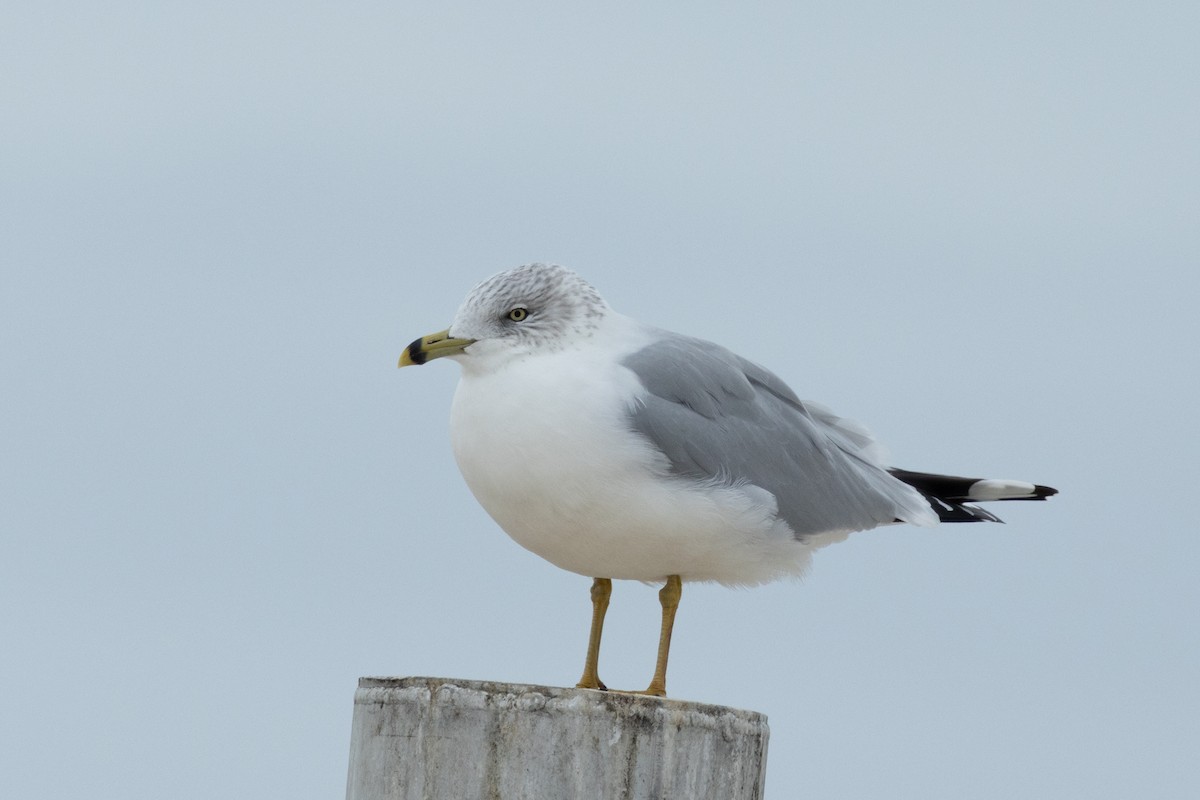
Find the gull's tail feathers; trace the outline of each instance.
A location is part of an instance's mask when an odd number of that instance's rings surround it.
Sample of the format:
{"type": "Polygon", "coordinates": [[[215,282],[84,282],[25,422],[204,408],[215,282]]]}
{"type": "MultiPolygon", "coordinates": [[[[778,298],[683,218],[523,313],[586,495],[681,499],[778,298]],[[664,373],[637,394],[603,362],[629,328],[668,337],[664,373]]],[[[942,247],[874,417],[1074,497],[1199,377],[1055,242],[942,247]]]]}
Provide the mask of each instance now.
{"type": "Polygon", "coordinates": [[[942,522],[978,522],[982,521],[1003,522],[996,515],[974,505],[975,502],[1006,500],[1044,500],[1058,493],[1054,488],[1021,481],[1009,480],[968,478],[910,471],[901,469],[889,469],[890,474],[919,491],[927,500],[942,522]]]}

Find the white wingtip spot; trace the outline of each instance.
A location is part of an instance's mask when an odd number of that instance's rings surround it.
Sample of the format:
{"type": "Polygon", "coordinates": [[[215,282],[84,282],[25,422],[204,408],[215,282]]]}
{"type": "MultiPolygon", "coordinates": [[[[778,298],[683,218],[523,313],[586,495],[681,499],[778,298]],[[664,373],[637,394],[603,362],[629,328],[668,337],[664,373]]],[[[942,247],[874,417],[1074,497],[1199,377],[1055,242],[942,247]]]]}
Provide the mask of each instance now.
{"type": "Polygon", "coordinates": [[[994,479],[976,481],[969,489],[969,499],[983,501],[1007,499],[1031,498],[1036,496],[1036,488],[1034,484],[1021,481],[994,479]]]}

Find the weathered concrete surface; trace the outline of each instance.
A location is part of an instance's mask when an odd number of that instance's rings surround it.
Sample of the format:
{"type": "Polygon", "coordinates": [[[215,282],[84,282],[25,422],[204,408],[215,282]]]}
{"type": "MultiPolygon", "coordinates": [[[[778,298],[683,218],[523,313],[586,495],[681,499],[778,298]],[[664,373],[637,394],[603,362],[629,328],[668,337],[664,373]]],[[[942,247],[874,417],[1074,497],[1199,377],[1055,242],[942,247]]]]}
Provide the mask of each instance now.
{"type": "Polygon", "coordinates": [[[758,800],[762,797],[768,735],[766,717],[759,713],[696,703],[598,691],[440,678],[361,678],[355,697],[347,794],[348,800],[601,800],[609,798],[758,800]]]}

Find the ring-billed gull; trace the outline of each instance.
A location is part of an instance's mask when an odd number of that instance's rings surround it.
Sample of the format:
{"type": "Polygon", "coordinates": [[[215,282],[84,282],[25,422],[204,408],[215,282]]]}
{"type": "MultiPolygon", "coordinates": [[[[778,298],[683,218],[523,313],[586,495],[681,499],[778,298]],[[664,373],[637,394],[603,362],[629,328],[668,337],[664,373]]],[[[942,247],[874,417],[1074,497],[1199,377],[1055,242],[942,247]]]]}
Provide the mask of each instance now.
{"type": "Polygon", "coordinates": [[[878,445],[865,429],[797,396],[774,374],[716,344],[651,327],[615,312],[581,276],[558,265],[532,264],[502,272],[472,289],[447,330],[417,339],[403,352],[400,367],[449,356],[463,367],[451,410],[451,437],[456,461],[472,493],[495,521],[519,544],[564,569],[592,578],[593,615],[581,688],[604,689],[596,667],[612,578],[666,583],[660,593],[662,625],[655,673],[645,694],[663,696],[671,631],[683,581],[714,581],[729,585],[753,585],[803,573],[816,549],[855,532],[897,522],[927,526],[940,522],[1000,521],[974,501],[1045,499],[1057,490],[1020,481],[974,479],[892,469],[882,463],[878,445]]]}

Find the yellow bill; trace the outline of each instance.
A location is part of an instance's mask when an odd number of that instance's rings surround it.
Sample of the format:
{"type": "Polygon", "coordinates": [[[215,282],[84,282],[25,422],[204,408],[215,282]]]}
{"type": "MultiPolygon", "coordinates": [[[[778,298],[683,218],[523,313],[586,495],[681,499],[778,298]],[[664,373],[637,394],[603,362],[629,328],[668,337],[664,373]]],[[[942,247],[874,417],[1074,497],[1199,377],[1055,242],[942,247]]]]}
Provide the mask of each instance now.
{"type": "Polygon", "coordinates": [[[423,364],[430,360],[461,353],[466,347],[474,343],[475,339],[459,338],[450,337],[448,329],[415,340],[405,349],[399,360],[398,367],[423,364]]]}

